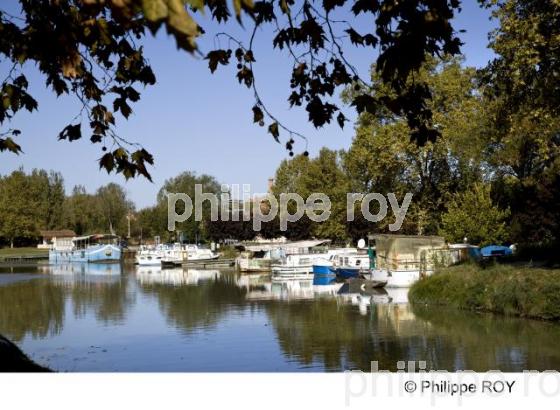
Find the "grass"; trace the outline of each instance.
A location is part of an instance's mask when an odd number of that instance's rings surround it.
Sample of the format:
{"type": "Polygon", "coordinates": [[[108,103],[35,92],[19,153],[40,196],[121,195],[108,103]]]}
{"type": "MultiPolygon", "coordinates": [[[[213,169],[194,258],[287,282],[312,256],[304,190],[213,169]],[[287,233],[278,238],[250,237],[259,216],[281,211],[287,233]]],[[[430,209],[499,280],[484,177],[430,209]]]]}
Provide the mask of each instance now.
{"type": "Polygon", "coordinates": [[[4,248],[0,249],[0,260],[9,257],[15,257],[36,256],[48,256],[48,250],[43,249],[39,249],[35,247],[26,247],[22,248],[4,248]]]}
{"type": "Polygon", "coordinates": [[[474,264],[465,264],[458,266],[438,270],[435,274],[414,284],[411,288],[409,294],[409,301],[416,305],[435,305],[448,306],[461,309],[492,312],[515,316],[547,320],[560,320],[560,269],[541,269],[518,265],[494,265],[484,268],[474,264]]]}

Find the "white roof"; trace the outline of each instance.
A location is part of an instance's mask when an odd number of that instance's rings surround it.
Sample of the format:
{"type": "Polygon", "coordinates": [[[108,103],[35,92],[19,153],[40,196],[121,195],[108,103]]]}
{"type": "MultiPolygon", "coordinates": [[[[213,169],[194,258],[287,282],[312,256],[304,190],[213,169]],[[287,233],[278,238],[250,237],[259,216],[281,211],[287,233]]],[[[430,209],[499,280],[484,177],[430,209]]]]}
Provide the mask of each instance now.
{"type": "Polygon", "coordinates": [[[304,241],[300,241],[280,243],[265,243],[261,244],[249,245],[245,246],[245,249],[253,252],[260,251],[265,251],[273,249],[281,249],[304,248],[310,248],[324,244],[330,243],[330,240],[308,240],[304,241]]]}

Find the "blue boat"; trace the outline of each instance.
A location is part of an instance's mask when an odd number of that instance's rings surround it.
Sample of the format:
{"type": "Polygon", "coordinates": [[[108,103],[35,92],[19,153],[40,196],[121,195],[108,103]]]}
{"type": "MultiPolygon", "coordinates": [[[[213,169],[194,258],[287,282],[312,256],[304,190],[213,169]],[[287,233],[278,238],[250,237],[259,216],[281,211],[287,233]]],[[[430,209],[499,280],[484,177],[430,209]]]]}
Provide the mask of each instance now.
{"type": "Polygon", "coordinates": [[[496,258],[510,256],[514,253],[509,247],[496,245],[490,245],[480,249],[480,252],[483,258],[496,258]]]}
{"type": "Polygon", "coordinates": [[[98,234],[73,238],[71,242],[67,245],[54,248],[49,251],[49,263],[56,263],[81,262],[92,263],[113,263],[121,261],[122,253],[122,249],[119,243],[119,238],[114,235],[106,235],[98,234]]]}
{"type": "Polygon", "coordinates": [[[332,269],[332,262],[326,259],[317,261],[312,267],[313,271],[313,285],[330,285],[336,282],[336,273],[332,269]]]}
{"type": "Polygon", "coordinates": [[[339,278],[344,279],[356,278],[360,275],[361,269],[362,268],[352,267],[339,267],[335,269],[336,274],[339,278]]]}
{"type": "Polygon", "coordinates": [[[354,250],[347,250],[333,256],[333,269],[338,277],[344,280],[358,277],[363,273],[367,273],[370,268],[370,259],[369,254],[362,251],[354,250]]]}

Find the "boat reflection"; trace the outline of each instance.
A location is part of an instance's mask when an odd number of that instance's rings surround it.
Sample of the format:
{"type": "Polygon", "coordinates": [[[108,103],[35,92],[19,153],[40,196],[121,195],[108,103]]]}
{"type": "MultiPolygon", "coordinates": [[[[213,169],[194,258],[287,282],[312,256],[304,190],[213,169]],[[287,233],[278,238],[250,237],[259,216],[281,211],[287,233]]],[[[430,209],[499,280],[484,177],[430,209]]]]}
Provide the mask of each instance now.
{"type": "Polygon", "coordinates": [[[141,266],[136,266],[136,276],[141,285],[156,284],[162,284],[175,286],[190,285],[197,285],[202,281],[214,280],[220,277],[220,270],[205,270],[176,268],[172,269],[162,269],[161,267],[141,266]]]}
{"type": "Polygon", "coordinates": [[[370,370],[371,361],[377,361],[379,369],[396,370],[397,361],[426,361],[428,369],[485,371],[492,368],[509,371],[560,369],[560,352],[557,348],[560,327],[556,324],[439,308],[413,307],[407,303],[407,289],[371,289],[367,292],[337,284],[333,286],[314,286],[310,280],[273,281],[269,274],[242,274],[226,270],[170,269],[124,266],[124,273],[119,265],[72,265],[46,266],[36,280],[16,282],[0,287],[0,333],[19,343],[31,354],[49,353],[55,370],[82,370],[207,371],[296,371],[300,370],[335,371],[350,369],[370,370]],[[88,354],[89,345],[109,344],[105,365],[73,360],[88,354]],[[71,346],[64,355],[56,349],[60,346],[71,346]]]}
{"type": "Polygon", "coordinates": [[[69,264],[63,264],[41,265],[37,267],[39,272],[62,277],[75,278],[80,276],[103,277],[115,277],[117,280],[122,271],[121,263],[67,263],[69,264]]]}

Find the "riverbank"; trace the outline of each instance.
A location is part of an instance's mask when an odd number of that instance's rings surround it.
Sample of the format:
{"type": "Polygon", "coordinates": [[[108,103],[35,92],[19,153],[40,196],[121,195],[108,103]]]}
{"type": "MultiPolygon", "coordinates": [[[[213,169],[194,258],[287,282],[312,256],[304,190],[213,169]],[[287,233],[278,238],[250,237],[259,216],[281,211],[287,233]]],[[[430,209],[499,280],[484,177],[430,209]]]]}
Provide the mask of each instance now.
{"type": "Polygon", "coordinates": [[[35,247],[25,247],[23,248],[4,248],[0,249],[0,262],[6,259],[19,258],[23,259],[30,258],[48,258],[48,250],[44,249],[39,249],[35,247]]]}
{"type": "Polygon", "coordinates": [[[560,269],[544,269],[513,265],[493,265],[485,268],[473,263],[442,269],[431,276],[418,282],[411,287],[408,298],[413,305],[439,305],[468,310],[492,312],[515,316],[546,320],[560,320],[560,269]]]}
{"type": "Polygon", "coordinates": [[[50,372],[51,370],[35,363],[24,353],[19,348],[19,347],[6,338],[0,335],[0,372],[50,372]]]}

